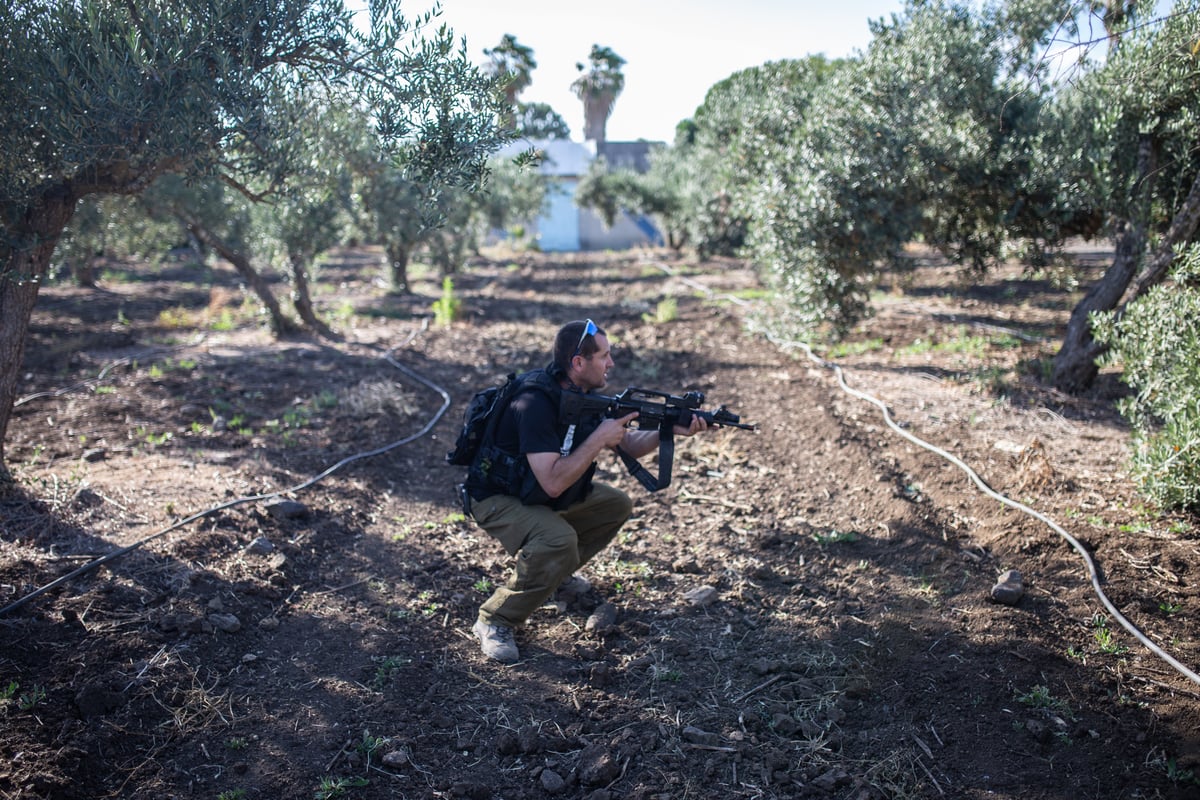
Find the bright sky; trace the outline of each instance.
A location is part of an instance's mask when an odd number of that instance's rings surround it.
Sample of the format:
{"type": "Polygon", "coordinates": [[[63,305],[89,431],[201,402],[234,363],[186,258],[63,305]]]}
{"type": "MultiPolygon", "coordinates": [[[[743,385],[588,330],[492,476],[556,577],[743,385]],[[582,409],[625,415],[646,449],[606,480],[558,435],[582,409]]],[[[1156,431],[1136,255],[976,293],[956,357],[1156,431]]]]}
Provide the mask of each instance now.
{"type": "MultiPolygon", "coordinates": [[[[605,132],[610,141],[646,139],[672,143],[676,124],[692,116],[710,87],[738,70],[785,58],[795,59],[817,54],[837,59],[865,49],[871,39],[867,21],[901,13],[904,0],[623,0],[589,3],[555,0],[442,0],[442,21],[467,42],[467,55],[481,64],[487,61],[482,50],[496,46],[506,32],[531,49],[538,66],[532,73],[532,83],[520,96],[521,101],[547,103],[568,123],[573,140],[583,139],[583,106],[569,88],[579,74],[575,63],[586,63],[593,44],[609,47],[624,60],[625,88],[616,101],[605,132]]],[[[429,0],[403,5],[405,15],[413,20],[433,5],[429,0]]]]}

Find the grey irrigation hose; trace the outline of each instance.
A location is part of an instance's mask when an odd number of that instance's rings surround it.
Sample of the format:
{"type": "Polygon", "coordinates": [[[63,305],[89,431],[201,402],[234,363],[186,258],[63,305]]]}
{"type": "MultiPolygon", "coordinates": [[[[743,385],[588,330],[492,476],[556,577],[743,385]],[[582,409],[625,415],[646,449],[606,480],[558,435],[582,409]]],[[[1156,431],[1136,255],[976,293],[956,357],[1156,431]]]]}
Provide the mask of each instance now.
{"type": "Polygon", "coordinates": [[[810,360],[821,366],[832,369],[841,388],[847,393],[879,407],[887,425],[898,434],[914,444],[940,456],[964,471],[980,490],[1005,505],[1020,511],[1042,522],[1064,539],[1078,552],[1085,562],[1092,587],[1104,606],[1122,626],[1148,649],[1193,683],[1200,685],[1200,676],[1159,647],[1120,613],[1101,588],[1098,572],[1094,560],[1080,542],[1060,526],[1038,511],[993,490],[964,462],[952,454],[918,438],[895,423],[885,403],[874,397],[849,386],[846,382],[841,368],[816,356],[808,345],[801,343],[783,342],[767,337],[779,347],[799,347],[805,351],[810,360]]]}
{"type": "Polygon", "coordinates": [[[61,585],[104,564],[127,554],[171,532],[198,520],[223,510],[246,503],[260,501],[289,493],[298,492],[315,484],[352,462],[376,456],[402,445],[410,443],[423,436],[433,428],[449,408],[452,399],[445,390],[395,360],[391,355],[395,347],[382,356],[393,366],[411,378],[439,394],[442,399],[442,405],[429,421],[418,432],[376,449],[351,455],[339,461],[318,474],[296,485],[265,494],[241,497],[193,514],[138,541],[93,560],[41,587],[0,609],[1,617],[61,585]]]}

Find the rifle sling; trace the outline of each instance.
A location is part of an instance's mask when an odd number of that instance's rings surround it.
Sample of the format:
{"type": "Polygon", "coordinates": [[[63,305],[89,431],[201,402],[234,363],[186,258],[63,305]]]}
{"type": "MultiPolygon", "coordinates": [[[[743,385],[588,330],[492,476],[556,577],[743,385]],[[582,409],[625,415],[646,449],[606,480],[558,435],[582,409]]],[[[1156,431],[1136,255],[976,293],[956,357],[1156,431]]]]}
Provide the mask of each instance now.
{"type": "Polygon", "coordinates": [[[636,459],[619,447],[615,449],[631,475],[637,479],[647,491],[654,492],[667,487],[671,483],[674,446],[673,435],[673,426],[664,421],[659,430],[660,441],[659,448],[659,476],[656,478],[636,459]]]}

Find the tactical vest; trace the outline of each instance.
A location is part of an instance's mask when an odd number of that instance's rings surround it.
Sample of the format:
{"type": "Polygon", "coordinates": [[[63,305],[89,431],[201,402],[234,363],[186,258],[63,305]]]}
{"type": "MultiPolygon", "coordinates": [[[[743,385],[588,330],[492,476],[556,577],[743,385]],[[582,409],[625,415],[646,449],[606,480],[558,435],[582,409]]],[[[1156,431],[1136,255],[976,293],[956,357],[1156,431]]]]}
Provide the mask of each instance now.
{"type": "MultiPolygon", "coordinates": [[[[583,476],[556,498],[549,497],[542,489],[523,454],[507,452],[496,444],[496,432],[501,418],[511,412],[506,407],[489,428],[480,446],[479,455],[468,469],[466,487],[473,499],[480,500],[495,494],[504,494],[516,497],[527,505],[546,505],[559,511],[585,498],[591,489],[591,481],[597,465],[593,462],[583,476]]],[[[602,420],[600,415],[574,420],[565,420],[561,411],[562,386],[544,369],[524,373],[516,378],[522,383],[514,393],[510,404],[529,392],[540,392],[547,396],[556,412],[555,429],[561,456],[569,455],[596,430],[602,420]]]]}

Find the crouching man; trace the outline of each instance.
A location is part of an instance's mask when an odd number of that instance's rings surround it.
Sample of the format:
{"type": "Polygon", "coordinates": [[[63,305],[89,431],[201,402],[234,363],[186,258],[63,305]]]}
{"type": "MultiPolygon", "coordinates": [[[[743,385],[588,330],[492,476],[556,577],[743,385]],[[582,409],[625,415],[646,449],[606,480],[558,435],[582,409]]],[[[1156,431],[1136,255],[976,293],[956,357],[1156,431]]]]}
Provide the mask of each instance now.
{"type": "MultiPolygon", "coordinates": [[[[591,320],[569,322],[558,331],[549,367],[529,373],[496,422],[494,441],[486,444],[487,474],[471,469],[465,489],[471,495],[471,516],[517,560],[510,576],[481,606],[473,630],[486,657],[508,664],[520,659],[513,632],[580,568],[610,543],[632,513],[632,500],[621,490],[593,480],[597,458],[603,451],[618,448],[638,459],[659,447],[659,431],[626,428],[637,413],[618,418],[594,417],[570,420],[560,419],[560,399],[563,392],[595,392],[606,386],[614,361],[606,333],[591,320]]],[[[693,416],[688,426],[675,426],[674,435],[690,436],[709,427],[701,416],[693,416]]]]}

